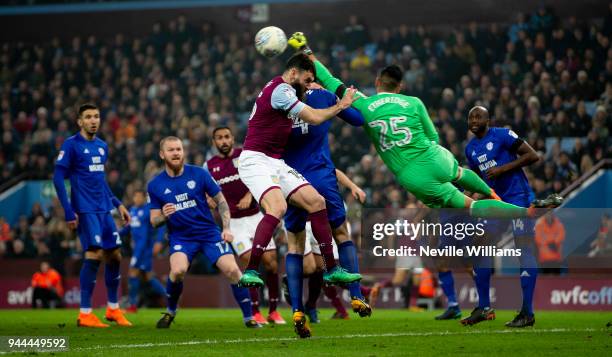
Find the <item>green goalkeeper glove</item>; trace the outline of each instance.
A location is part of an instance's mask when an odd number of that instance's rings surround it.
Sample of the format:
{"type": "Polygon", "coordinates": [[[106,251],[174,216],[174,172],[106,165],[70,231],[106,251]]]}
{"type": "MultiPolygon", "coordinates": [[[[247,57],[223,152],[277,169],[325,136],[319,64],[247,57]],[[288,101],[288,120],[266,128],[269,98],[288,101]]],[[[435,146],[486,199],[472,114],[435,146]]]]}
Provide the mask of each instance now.
{"type": "Polygon", "coordinates": [[[307,39],[305,35],[301,32],[294,32],[288,41],[288,44],[296,50],[302,50],[305,54],[309,55],[312,54],[312,50],[308,47],[307,43],[307,39]]]}

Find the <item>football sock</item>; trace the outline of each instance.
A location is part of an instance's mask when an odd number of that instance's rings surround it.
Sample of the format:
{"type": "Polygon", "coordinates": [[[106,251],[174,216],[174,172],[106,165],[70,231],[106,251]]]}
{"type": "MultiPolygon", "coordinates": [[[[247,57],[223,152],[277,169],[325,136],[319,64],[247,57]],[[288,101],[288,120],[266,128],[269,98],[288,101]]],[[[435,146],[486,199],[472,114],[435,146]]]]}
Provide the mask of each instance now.
{"type": "Polygon", "coordinates": [[[252,313],[255,314],[259,312],[259,292],[258,288],[254,287],[250,287],[249,290],[250,297],[252,309],[252,313]]]}
{"type": "Polygon", "coordinates": [[[260,261],[265,249],[272,238],[274,231],[279,223],[279,219],[269,214],[265,214],[257,226],[254,239],[252,244],[251,255],[246,269],[255,270],[259,268],[260,261]]]}
{"type": "Polygon", "coordinates": [[[269,312],[274,312],[277,308],[279,297],[279,278],[277,273],[267,273],[266,278],[266,284],[268,288],[269,304],[269,312]]]}
{"type": "Polygon", "coordinates": [[[519,258],[521,267],[520,270],[520,280],[523,298],[521,311],[529,316],[533,315],[533,299],[537,278],[538,272],[536,259],[530,247],[526,248],[522,248],[522,254],[519,258]]]}
{"type": "Polygon", "coordinates": [[[304,308],[302,300],[303,296],[303,255],[290,253],[286,257],[286,270],[288,282],[288,287],[290,294],[292,310],[293,312],[298,311],[304,311],[304,308]]]}
{"type": "MultiPolygon", "coordinates": [[[[340,265],[350,273],[359,273],[359,269],[357,252],[356,248],[354,244],[351,240],[346,240],[348,241],[343,242],[338,245],[338,252],[340,265]]],[[[354,282],[347,285],[350,292],[351,297],[355,297],[363,299],[360,286],[360,282],[354,282]]]]}
{"type": "Polygon", "coordinates": [[[81,269],[80,274],[80,283],[81,295],[80,304],[81,312],[86,313],[90,313],[92,304],[92,296],[96,281],[97,272],[101,261],[90,259],[84,259],[81,269]]]}
{"type": "Polygon", "coordinates": [[[454,181],[455,182],[468,191],[482,194],[490,198],[492,191],[490,187],[473,171],[469,169],[463,168],[462,173],[460,178],[454,181]]]}
{"type": "Polygon", "coordinates": [[[158,295],[165,295],[166,292],[164,287],[160,281],[156,277],[152,277],[149,281],[150,285],[154,292],[158,295]]]}
{"type": "Polygon", "coordinates": [[[324,262],[324,270],[329,271],[336,266],[336,265],[333,253],[332,236],[331,229],[329,225],[326,208],[308,215],[311,223],[311,225],[313,234],[319,245],[324,262]]]}
{"type": "Polygon", "coordinates": [[[251,300],[249,296],[249,290],[246,288],[242,288],[235,284],[232,284],[231,286],[234,297],[240,308],[242,312],[245,321],[252,319],[252,311],[251,300]]]}
{"type": "Polygon", "coordinates": [[[105,283],[107,290],[107,297],[108,303],[111,308],[117,308],[116,304],[118,303],[118,291],[120,280],[120,263],[117,261],[111,261],[105,265],[105,283]]]}
{"type": "Polygon", "coordinates": [[[490,307],[490,287],[491,267],[475,267],[473,270],[473,277],[477,289],[479,300],[478,308],[485,308],[490,307]]]}
{"type": "Polygon", "coordinates": [[[492,218],[515,218],[526,217],[528,214],[528,208],[518,206],[498,200],[488,199],[484,200],[479,200],[473,201],[470,210],[470,214],[475,217],[492,218]]]}
{"type": "Polygon", "coordinates": [[[458,303],[456,297],[454,285],[454,279],[453,275],[451,271],[444,272],[438,272],[438,276],[440,283],[440,285],[446,297],[447,297],[448,307],[454,307],[458,306],[458,303]]]}
{"type": "Polygon", "coordinates": [[[346,314],[347,312],[339,297],[335,286],[324,286],[323,289],[325,296],[331,301],[331,305],[336,309],[336,311],[342,314],[346,314]]]}
{"type": "Polygon", "coordinates": [[[128,292],[129,290],[129,304],[135,307],[138,303],[138,298],[140,287],[140,278],[138,277],[129,277],[128,283],[129,287],[128,292]]]}
{"type": "Polygon", "coordinates": [[[166,289],[167,301],[167,311],[172,314],[176,314],[178,302],[183,289],[183,281],[174,282],[168,277],[166,289]]]}
{"type": "Polygon", "coordinates": [[[307,309],[311,310],[316,308],[318,298],[319,298],[323,284],[323,272],[315,272],[308,277],[308,297],[305,306],[307,309]]]}

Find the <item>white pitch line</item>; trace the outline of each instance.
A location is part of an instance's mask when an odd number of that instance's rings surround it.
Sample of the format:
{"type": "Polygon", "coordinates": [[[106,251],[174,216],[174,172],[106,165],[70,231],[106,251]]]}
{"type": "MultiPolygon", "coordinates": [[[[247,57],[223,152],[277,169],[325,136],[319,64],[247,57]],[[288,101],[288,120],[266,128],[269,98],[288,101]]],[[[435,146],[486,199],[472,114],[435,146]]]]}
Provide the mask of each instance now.
{"type": "MultiPolygon", "coordinates": [[[[344,339],[377,338],[388,337],[416,337],[439,336],[468,335],[505,334],[527,334],[577,332],[591,332],[600,330],[591,328],[579,329],[555,328],[551,329],[499,330],[480,330],[460,332],[445,331],[435,332],[415,332],[393,333],[367,334],[357,334],[318,336],[311,337],[310,340],[344,339]]],[[[127,344],[101,345],[71,349],[71,351],[80,351],[123,348],[142,348],[172,346],[208,345],[221,344],[258,343],[280,342],[287,341],[295,341],[298,337],[282,337],[280,338],[261,338],[239,339],[215,340],[208,339],[177,342],[148,343],[136,344],[127,344]]]]}

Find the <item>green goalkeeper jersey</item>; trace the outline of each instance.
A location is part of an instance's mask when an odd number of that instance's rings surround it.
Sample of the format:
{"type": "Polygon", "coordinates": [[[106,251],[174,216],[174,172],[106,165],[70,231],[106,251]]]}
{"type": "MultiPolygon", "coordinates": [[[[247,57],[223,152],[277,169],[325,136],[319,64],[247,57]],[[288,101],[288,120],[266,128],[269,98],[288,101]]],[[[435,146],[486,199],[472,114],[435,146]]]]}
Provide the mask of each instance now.
{"type": "MultiPolygon", "coordinates": [[[[416,158],[424,154],[437,145],[438,135],[425,107],[420,98],[392,93],[381,93],[368,97],[359,92],[355,95],[359,98],[353,103],[353,107],[360,111],[365,119],[364,127],[366,132],[382,159],[392,172],[397,175],[405,168],[415,162],[416,158]]],[[[335,92],[342,82],[331,75],[324,65],[317,61],[315,61],[317,78],[326,89],[335,92]]]]}

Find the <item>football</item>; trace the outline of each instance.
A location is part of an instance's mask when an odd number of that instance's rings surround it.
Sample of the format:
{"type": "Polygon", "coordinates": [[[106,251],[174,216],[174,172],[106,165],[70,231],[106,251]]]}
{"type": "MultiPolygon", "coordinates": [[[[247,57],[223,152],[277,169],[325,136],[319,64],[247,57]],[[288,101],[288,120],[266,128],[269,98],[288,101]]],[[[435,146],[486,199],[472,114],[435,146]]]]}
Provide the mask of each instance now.
{"type": "Polygon", "coordinates": [[[285,32],[281,29],[277,27],[273,26],[268,26],[258,31],[255,37],[255,46],[258,52],[264,56],[271,58],[279,55],[284,52],[287,46],[287,38],[285,32]]]}

